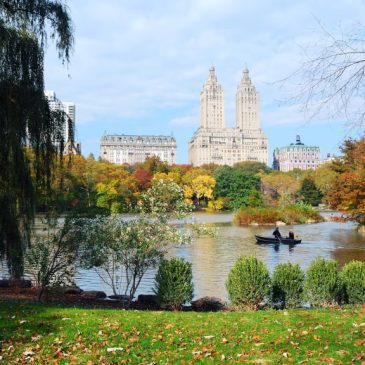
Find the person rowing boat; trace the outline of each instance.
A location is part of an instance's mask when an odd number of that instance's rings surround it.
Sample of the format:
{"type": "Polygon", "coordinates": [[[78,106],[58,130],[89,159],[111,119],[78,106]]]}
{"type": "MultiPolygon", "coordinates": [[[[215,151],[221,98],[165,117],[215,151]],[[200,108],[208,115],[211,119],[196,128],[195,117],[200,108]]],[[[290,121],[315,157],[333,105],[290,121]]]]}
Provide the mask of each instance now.
{"type": "Polygon", "coordinates": [[[282,236],[280,232],[278,227],[276,227],[273,233],[272,233],[276,239],[279,239],[277,240],[281,241],[282,236]]]}

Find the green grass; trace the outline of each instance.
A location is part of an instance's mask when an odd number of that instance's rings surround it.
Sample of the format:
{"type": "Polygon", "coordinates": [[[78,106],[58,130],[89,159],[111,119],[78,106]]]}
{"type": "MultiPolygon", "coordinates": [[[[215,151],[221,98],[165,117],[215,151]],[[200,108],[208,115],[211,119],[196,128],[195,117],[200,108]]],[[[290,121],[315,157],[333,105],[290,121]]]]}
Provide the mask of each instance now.
{"type": "Polygon", "coordinates": [[[160,312],[67,308],[23,303],[15,301],[0,301],[0,325],[1,363],[8,364],[30,363],[35,364],[180,364],[210,364],[214,363],[241,364],[361,364],[365,362],[365,307],[348,307],[337,309],[276,311],[203,313],[185,312],[160,312]],[[123,350],[108,352],[108,348],[114,347],[123,348],[123,350]]]}

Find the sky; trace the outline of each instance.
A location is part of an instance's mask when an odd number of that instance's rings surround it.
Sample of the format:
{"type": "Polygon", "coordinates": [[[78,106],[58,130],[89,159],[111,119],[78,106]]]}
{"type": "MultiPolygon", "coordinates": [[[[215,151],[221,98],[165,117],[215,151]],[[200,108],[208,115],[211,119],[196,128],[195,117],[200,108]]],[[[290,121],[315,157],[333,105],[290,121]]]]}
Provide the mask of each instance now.
{"type": "Polygon", "coordinates": [[[305,144],[320,146],[323,158],[327,153],[336,154],[344,138],[358,137],[363,131],[349,127],[349,123],[340,116],[330,117],[324,113],[310,117],[297,102],[289,101],[297,92],[298,79],[288,77],[302,65],[304,55],[321,46],[324,30],[335,35],[349,31],[359,24],[365,24],[365,4],[363,0],[188,0],[102,0],[67,0],[74,28],[75,44],[70,64],[65,66],[59,60],[53,44],[49,41],[45,64],[46,89],[54,90],[59,100],[76,102],[76,136],[82,147],[82,154],[99,156],[100,140],[103,134],[139,134],[172,135],[177,139],[177,163],[187,163],[188,142],[199,125],[199,96],[211,65],[215,67],[218,80],[225,92],[225,108],[226,126],[233,127],[235,123],[235,93],[243,70],[247,65],[253,83],[261,96],[261,126],[269,140],[270,162],[273,149],[294,142],[298,133],[305,144]]]}

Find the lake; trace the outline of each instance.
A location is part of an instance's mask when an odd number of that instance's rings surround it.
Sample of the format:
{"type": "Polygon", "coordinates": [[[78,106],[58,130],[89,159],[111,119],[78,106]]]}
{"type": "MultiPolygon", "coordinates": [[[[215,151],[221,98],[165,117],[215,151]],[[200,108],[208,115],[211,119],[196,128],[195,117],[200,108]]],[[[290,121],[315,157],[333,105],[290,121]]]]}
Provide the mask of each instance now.
{"type": "MultiPolygon", "coordinates": [[[[242,255],[253,255],[266,263],[271,272],[276,264],[288,262],[298,263],[305,270],[312,260],[319,256],[324,258],[337,260],[341,266],[354,259],[365,261],[365,235],[356,232],[354,224],[348,223],[326,222],[316,224],[304,225],[284,226],[279,229],[284,237],[291,230],[302,239],[302,243],[293,247],[285,245],[256,245],[255,234],[264,235],[271,235],[274,230],[273,226],[260,226],[238,227],[232,223],[233,215],[229,213],[214,214],[196,213],[195,217],[198,222],[214,224],[217,228],[217,237],[200,237],[190,244],[176,247],[169,249],[168,256],[177,256],[185,259],[193,264],[194,298],[205,296],[214,296],[227,299],[225,284],[229,271],[238,257],[242,255]]],[[[111,290],[93,270],[85,270],[79,269],[76,278],[76,282],[83,290],[102,290],[111,295],[111,290]]],[[[151,293],[154,280],[154,272],[150,271],[145,277],[137,293],[151,293]]],[[[330,211],[322,215],[331,215],[330,211]]]]}

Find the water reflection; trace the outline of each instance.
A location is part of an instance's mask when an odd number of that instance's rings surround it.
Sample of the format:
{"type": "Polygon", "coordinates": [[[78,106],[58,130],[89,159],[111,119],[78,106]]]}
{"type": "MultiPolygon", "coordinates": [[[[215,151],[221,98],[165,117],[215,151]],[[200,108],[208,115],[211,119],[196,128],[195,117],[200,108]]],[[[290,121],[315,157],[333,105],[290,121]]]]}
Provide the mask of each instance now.
{"type": "MultiPolygon", "coordinates": [[[[239,227],[232,224],[232,214],[196,214],[197,221],[216,224],[218,231],[217,238],[202,237],[195,240],[192,244],[183,246],[173,247],[168,251],[168,256],[178,256],[184,258],[192,263],[195,289],[195,297],[210,296],[227,297],[225,285],[229,271],[238,257],[242,255],[253,255],[266,263],[271,272],[276,264],[288,262],[297,263],[305,270],[311,261],[319,256],[329,259],[336,259],[341,266],[354,259],[365,261],[365,235],[356,232],[353,225],[349,223],[343,224],[335,222],[325,222],[317,224],[307,225],[285,226],[280,229],[284,237],[291,230],[302,239],[302,243],[295,246],[286,245],[256,244],[255,235],[272,235],[273,226],[239,227]]],[[[93,270],[86,270],[79,269],[75,280],[81,288],[91,290],[103,290],[111,295],[111,290],[93,270]]],[[[143,281],[137,293],[151,293],[153,286],[155,273],[150,270],[143,281]]]]}

